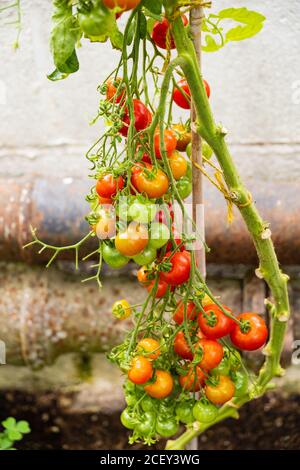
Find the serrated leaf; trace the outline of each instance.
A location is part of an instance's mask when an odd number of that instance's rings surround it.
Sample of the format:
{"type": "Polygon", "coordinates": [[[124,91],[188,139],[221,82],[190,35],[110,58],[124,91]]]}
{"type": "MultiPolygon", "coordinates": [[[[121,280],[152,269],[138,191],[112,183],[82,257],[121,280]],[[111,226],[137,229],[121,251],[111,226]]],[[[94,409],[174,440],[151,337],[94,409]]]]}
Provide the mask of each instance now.
{"type": "Polygon", "coordinates": [[[158,15],[160,15],[162,11],[163,0],[154,0],[156,1],[150,0],[144,0],[143,5],[146,8],[152,13],[158,15]]]}
{"type": "Polygon", "coordinates": [[[22,421],[18,421],[16,427],[19,432],[23,434],[26,434],[31,432],[30,427],[27,421],[21,420],[22,421]]]}
{"type": "Polygon", "coordinates": [[[207,34],[205,37],[205,39],[206,45],[202,45],[202,50],[206,52],[214,52],[220,49],[222,46],[217,43],[215,39],[211,36],[207,34]]]}
{"type": "Polygon", "coordinates": [[[261,23],[256,23],[258,24],[254,24],[243,26],[240,25],[236,27],[231,29],[226,33],[225,37],[226,41],[239,41],[252,37],[258,33],[263,28],[263,24],[261,23]]]}
{"type": "Polygon", "coordinates": [[[5,421],[2,422],[3,427],[8,430],[13,429],[15,428],[16,424],[16,419],[12,417],[7,418],[5,421]]]}

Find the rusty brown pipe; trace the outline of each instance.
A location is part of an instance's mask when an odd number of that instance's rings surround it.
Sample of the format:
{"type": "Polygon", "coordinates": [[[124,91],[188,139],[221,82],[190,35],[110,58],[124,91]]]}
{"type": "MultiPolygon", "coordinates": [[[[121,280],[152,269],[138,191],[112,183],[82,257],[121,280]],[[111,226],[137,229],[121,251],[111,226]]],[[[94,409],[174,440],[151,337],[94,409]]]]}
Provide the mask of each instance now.
{"type": "MultiPolygon", "coordinates": [[[[88,211],[88,205],[85,201],[84,196],[89,191],[90,182],[85,180],[67,178],[47,179],[37,177],[30,180],[20,178],[13,180],[0,180],[0,260],[22,260],[42,263],[49,259],[49,252],[45,251],[42,255],[38,255],[36,247],[24,250],[21,247],[32,239],[29,228],[30,224],[37,229],[39,237],[51,244],[58,245],[67,245],[75,242],[87,233],[88,227],[83,217],[88,211]]],[[[280,183],[275,184],[269,183],[253,187],[253,196],[265,220],[269,221],[280,262],[284,264],[300,264],[300,225],[299,221],[300,205],[298,198],[294,195],[299,194],[300,184],[292,183],[280,183]]],[[[212,251],[208,255],[208,262],[213,263],[248,264],[257,265],[257,259],[253,244],[237,211],[235,211],[235,220],[230,226],[226,222],[226,205],[223,197],[212,185],[206,185],[204,197],[206,233],[207,242],[212,251]]],[[[60,256],[65,259],[73,255],[64,251],[60,256]]],[[[90,244],[81,254],[85,254],[93,246],[93,239],[90,244]]]]}

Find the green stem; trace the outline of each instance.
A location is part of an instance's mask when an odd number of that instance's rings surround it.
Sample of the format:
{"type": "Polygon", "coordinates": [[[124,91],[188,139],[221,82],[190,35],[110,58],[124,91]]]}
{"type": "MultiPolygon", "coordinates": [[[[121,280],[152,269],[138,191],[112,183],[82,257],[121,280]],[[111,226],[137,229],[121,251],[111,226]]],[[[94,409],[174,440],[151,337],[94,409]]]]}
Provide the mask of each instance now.
{"type": "MultiPolygon", "coordinates": [[[[260,263],[258,273],[260,277],[264,278],[271,290],[274,300],[271,309],[271,317],[270,338],[264,350],[266,359],[262,368],[249,396],[243,399],[243,403],[265,392],[270,381],[274,376],[282,375],[280,360],[288,319],[290,313],[287,286],[288,277],[280,269],[268,225],[262,219],[239,175],[225,141],[226,130],[215,124],[198,65],[194,47],[183,26],[181,19],[177,17],[173,22],[173,33],[178,54],[182,59],[181,67],[187,79],[198,118],[197,129],[202,138],[206,140],[212,148],[223,171],[225,181],[233,202],[238,208],[245,222],[254,243],[260,263]]],[[[188,430],[178,439],[168,445],[168,449],[181,448],[207,428],[201,425],[198,429],[188,430]]],[[[208,427],[229,416],[228,406],[224,406],[216,418],[208,427]]],[[[177,2],[170,0],[166,2],[168,16],[173,19],[177,2]]]]}

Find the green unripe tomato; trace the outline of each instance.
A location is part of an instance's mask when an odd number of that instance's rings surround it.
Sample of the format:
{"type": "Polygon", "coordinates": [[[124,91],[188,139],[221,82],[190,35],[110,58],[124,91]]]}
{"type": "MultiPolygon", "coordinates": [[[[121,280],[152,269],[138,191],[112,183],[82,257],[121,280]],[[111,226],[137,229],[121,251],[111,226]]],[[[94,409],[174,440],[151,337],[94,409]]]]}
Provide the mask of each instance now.
{"type": "Polygon", "coordinates": [[[186,401],[179,403],[176,407],[176,414],[178,418],[182,423],[187,424],[188,424],[194,421],[193,408],[193,401],[186,401]]]}
{"type": "Polygon", "coordinates": [[[126,407],[121,414],[120,418],[122,425],[128,429],[134,429],[137,423],[137,421],[133,416],[129,407],[126,407]]]}
{"type": "Polygon", "coordinates": [[[191,158],[192,150],[192,145],[193,144],[189,143],[186,148],[186,153],[189,158],[191,158]]]}
{"type": "Polygon", "coordinates": [[[103,37],[108,36],[114,31],[115,27],[115,16],[112,11],[108,9],[104,6],[100,0],[93,0],[90,8],[82,8],[78,14],[78,18],[79,24],[84,34],[88,37],[103,37]]]}
{"type": "MultiPolygon", "coordinates": [[[[213,150],[205,140],[202,140],[202,154],[206,159],[210,159],[213,154],[213,150]]],[[[192,150],[192,145],[191,143],[187,145],[186,151],[187,155],[190,159],[191,158],[192,150]]]]}
{"type": "Polygon", "coordinates": [[[129,262],[129,258],[123,255],[114,247],[110,245],[104,245],[102,251],[103,260],[104,260],[106,264],[114,269],[119,269],[123,267],[129,262]]]}
{"type": "Polygon", "coordinates": [[[232,379],[234,383],[235,387],[235,391],[234,396],[236,397],[240,397],[246,394],[248,390],[248,376],[243,372],[239,371],[232,373],[232,379]]]}
{"type": "Polygon", "coordinates": [[[209,145],[205,140],[202,140],[202,154],[206,159],[210,159],[211,158],[213,154],[213,150],[212,149],[209,145]]]}
{"type": "Polygon", "coordinates": [[[192,190],[192,183],[186,176],[179,179],[176,184],[177,189],[180,196],[183,200],[185,199],[191,194],[192,190]]]}
{"type": "Polygon", "coordinates": [[[193,414],[195,419],[201,423],[208,423],[214,420],[217,415],[218,411],[217,407],[211,403],[207,401],[202,399],[195,403],[194,407],[193,408],[193,414]]]}
{"type": "Polygon", "coordinates": [[[143,411],[147,412],[148,411],[154,411],[155,409],[155,402],[149,395],[145,396],[141,402],[141,406],[143,410],[143,411]]]}
{"type": "Polygon", "coordinates": [[[157,222],[153,222],[150,227],[149,238],[149,246],[154,247],[152,248],[158,249],[162,247],[169,241],[170,237],[170,232],[169,228],[165,224],[157,222]]]}
{"type": "Polygon", "coordinates": [[[157,255],[156,249],[151,246],[148,244],[144,250],[140,253],[132,258],[137,264],[142,265],[140,266],[146,265],[152,262],[156,259],[157,255]]]}
{"type": "Polygon", "coordinates": [[[154,218],[156,214],[156,205],[153,203],[149,201],[150,202],[141,202],[136,199],[129,205],[128,214],[131,220],[141,223],[147,224],[151,222],[154,218]]]}
{"type": "Polygon", "coordinates": [[[179,426],[175,419],[173,418],[166,419],[158,417],[156,425],[156,431],[159,435],[163,437],[168,438],[174,435],[178,432],[179,428],[179,426]]]}
{"type": "Polygon", "coordinates": [[[152,411],[147,411],[143,416],[141,421],[139,421],[135,428],[136,431],[139,435],[143,437],[145,436],[146,437],[153,434],[155,430],[156,418],[156,413],[152,411]]]}

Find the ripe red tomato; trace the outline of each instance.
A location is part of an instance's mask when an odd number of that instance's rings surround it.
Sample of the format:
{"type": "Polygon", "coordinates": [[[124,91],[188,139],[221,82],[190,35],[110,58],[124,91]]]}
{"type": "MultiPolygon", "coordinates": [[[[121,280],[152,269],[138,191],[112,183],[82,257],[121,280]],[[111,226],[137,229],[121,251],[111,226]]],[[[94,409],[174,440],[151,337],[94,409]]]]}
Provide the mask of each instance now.
{"type": "Polygon", "coordinates": [[[171,256],[171,252],[166,253],[164,260],[165,262],[167,257],[172,266],[170,270],[165,272],[161,271],[161,279],[166,282],[172,286],[176,286],[185,283],[189,279],[191,266],[191,260],[190,253],[186,251],[181,252],[177,252],[171,256]]]}
{"type": "Polygon", "coordinates": [[[96,186],[96,191],[99,196],[105,198],[110,198],[116,195],[118,191],[123,189],[124,185],[124,180],[122,176],[116,177],[115,177],[110,173],[103,176],[97,181],[96,186]]]}
{"type": "MultiPolygon", "coordinates": [[[[198,323],[200,328],[208,339],[217,339],[225,336],[230,334],[235,325],[235,321],[225,315],[219,307],[215,304],[211,304],[203,307],[206,313],[200,312],[198,318],[198,323]]],[[[232,313],[230,309],[224,305],[223,308],[230,313],[232,313]]]]}
{"type": "MultiPolygon", "coordinates": [[[[185,79],[181,79],[176,85],[180,88],[175,87],[173,94],[173,99],[176,104],[180,107],[184,109],[190,109],[191,107],[191,95],[189,86],[186,80],[185,79]]],[[[206,91],[208,98],[210,97],[210,88],[208,83],[204,80],[203,81],[206,91]]]]}
{"type": "Polygon", "coordinates": [[[185,251],[185,247],[186,246],[182,245],[181,246],[182,240],[173,225],[172,229],[173,235],[174,240],[170,240],[167,245],[166,247],[166,251],[173,251],[174,247],[173,242],[174,241],[177,246],[181,245],[180,250],[181,251],[185,251]]]}
{"type": "Polygon", "coordinates": [[[197,344],[195,348],[201,348],[202,352],[202,358],[199,364],[202,370],[209,370],[214,368],[218,366],[222,359],[224,354],[223,348],[221,344],[216,341],[208,339],[200,339],[197,344]]]}
{"type": "Polygon", "coordinates": [[[139,356],[134,357],[131,364],[131,367],[128,373],[128,377],[130,381],[136,384],[143,384],[149,380],[151,379],[153,372],[152,365],[150,361],[143,356],[139,355],[139,356]]]}
{"type": "Polygon", "coordinates": [[[162,370],[155,370],[155,382],[145,386],[144,389],[147,393],[149,395],[154,398],[161,399],[165,398],[173,392],[174,381],[172,375],[168,371],[162,370]]]}
{"type": "Polygon", "coordinates": [[[114,99],[116,103],[120,103],[124,98],[125,94],[125,90],[121,88],[123,88],[121,84],[122,80],[120,77],[118,77],[114,79],[113,78],[109,79],[106,83],[106,97],[108,101],[112,101],[113,103],[114,99]],[[116,93],[117,95],[115,99],[115,97],[116,93]]]}
{"type": "Polygon", "coordinates": [[[144,338],[138,343],[137,347],[137,351],[141,354],[145,355],[148,359],[154,360],[158,358],[160,354],[160,343],[156,340],[152,338],[144,338]]]}
{"type": "MultiPolygon", "coordinates": [[[[134,115],[134,126],[137,132],[143,130],[149,126],[152,120],[152,116],[150,112],[146,106],[138,99],[133,99],[134,115]]],[[[123,120],[124,125],[119,131],[125,138],[128,134],[128,130],[130,123],[130,118],[128,109],[126,108],[124,113],[123,120]]]]}
{"type": "Polygon", "coordinates": [[[184,375],[180,375],[179,378],[179,382],[182,388],[189,391],[193,391],[195,392],[199,391],[204,383],[206,376],[199,366],[193,367],[190,366],[187,370],[187,373],[184,375]]]}
{"type": "Polygon", "coordinates": [[[106,198],[99,196],[98,199],[100,204],[103,205],[111,205],[113,204],[113,200],[110,198],[106,198]]]}
{"type": "Polygon", "coordinates": [[[141,0],[103,0],[103,4],[108,8],[113,9],[117,7],[118,7],[123,10],[126,11],[133,9],[140,4],[141,0]]]}
{"type": "Polygon", "coordinates": [[[153,168],[153,166],[144,162],[143,164],[137,164],[132,170],[131,182],[138,192],[147,194],[149,198],[159,198],[164,195],[167,191],[169,186],[169,181],[167,176],[162,170],[153,168]]]}
{"type": "Polygon", "coordinates": [[[125,256],[132,257],[142,252],[148,243],[148,230],[146,226],[132,221],[124,232],[119,232],[115,239],[115,246],[118,251],[125,256]]]}
{"type": "Polygon", "coordinates": [[[264,345],[267,339],[268,335],[268,330],[264,320],[262,317],[255,313],[250,312],[246,312],[238,315],[237,320],[241,321],[243,326],[235,324],[230,336],[232,343],[238,348],[242,350],[252,351],[258,349],[264,345]]]}
{"type": "Polygon", "coordinates": [[[220,375],[217,384],[215,385],[210,384],[206,385],[205,390],[206,397],[215,405],[221,405],[229,401],[234,395],[235,391],[235,387],[233,381],[229,377],[224,375],[220,375]]]}
{"type": "MultiPolygon", "coordinates": [[[[176,323],[180,325],[184,320],[185,306],[183,301],[178,301],[176,310],[175,311],[173,315],[173,319],[176,323]]],[[[186,307],[186,316],[187,320],[194,320],[197,314],[196,307],[194,303],[190,301],[191,302],[187,302],[186,307]]]]}
{"type": "Polygon", "coordinates": [[[185,335],[183,331],[179,331],[176,335],[174,341],[174,351],[182,358],[188,360],[192,360],[193,358],[193,354],[186,339],[185,335]]]}
{"type": "MultiPolygon", "coordinates": [[[[157,46],[163,49],[175,49],[176,47],[174,39],[170,31],[169,32],[170,25],[167,19],[165,17],[161,22],[159,21],[155,22],[152,33],[152,39],[157,46]]],[[[182,14],[182,20],[185,27],[188,24],[188,20],[186,16],[182,14]]]]}
{"type": "MultiPolygon", "coordinates": [[[[158,298],[163,298],[166,293],[168,288],[168,284],[165,282],[161,280],[160,279],[157,285],[157,289],[155,297],[158,298]]],[[[153,279],[147,287],[147,289],[149,293],[153,290],[155,285],[155,281],[153,279]]]]}
{"type": "MultiPolygon", "coordinates": [[[[173,153],[176,148],[177,142],[176,135],[174,131],[169,129],[165,129],[164,132],[164,143],[167,154],[169,156],[173,153]]],[[[154,137],[154,148],[156,157],[159,159],[161,158],[160,145],[160,135],[159,131],[156,131],[154,137]]]]}

